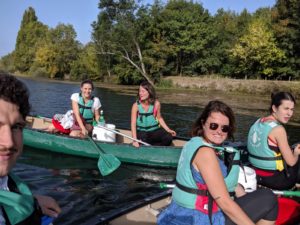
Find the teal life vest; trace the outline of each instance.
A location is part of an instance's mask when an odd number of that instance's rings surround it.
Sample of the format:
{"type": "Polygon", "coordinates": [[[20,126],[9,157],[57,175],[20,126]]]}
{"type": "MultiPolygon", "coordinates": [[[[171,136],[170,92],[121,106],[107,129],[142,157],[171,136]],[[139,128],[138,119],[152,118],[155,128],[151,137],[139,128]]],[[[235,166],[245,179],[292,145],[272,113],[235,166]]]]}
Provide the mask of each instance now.
{"type": "Polygon", "coordinates": [[[93,122],[94,114],[92,110],[92,108],[94,101],[94,96],[85,104],[84,100],[81,93],[79,95],[79,100],[78,104],[79,108],[79,111],[82,116],[87,123],[92,124],[93,122]]]}
{"type": "Polygon", "coordinates": [[[195,209],[200,211],[206,214],[214,213],[219,211],[215,201],[213,200],[208,191],[206,184],[196,183],[193,177],[191,169],[192,167],[192,161],[196,154],[199,148],[200,152],[202,147],[209,147],[215,149],[219,159],[220,167],[223,162],[223,167],[230,171],[222,171],[228,192],[233,193],[238,183],[240,154],[239,151],[231,147],[225,147],[215,146],[204,141],[202,137],[193,137],[190,141],[186,143],[182,150],[181,155],[179,159],[176,178],[176,185],[173,191],[172,196],[174,201],[179,205],[186,208],[195,209]],[[230,154],[231,161],[228,166],[225,166],[224,159],[226,153],[230,154]],[[211,202],[211,210],[209,206],[211,202]]]}
{"type": "Polygon", "coordinates": [[[155,130],[159,128],[159,123],[156,118],[156,116],[154,110],[154,104],[150,104],[147,112],[146,112],[139,101],[137,101],[138,111],[136,126],[138,131],[151,131],[155,130]]]}
{"type": "Polygon", "coordinates": [[[23,182],[16,176],[11,173],[10,172],[8,180],[8,184],[10,191],[0,190],[0,204],[3,210],[3,215],[5,215],[8,219],[9,224],[13,225],[20,224],[40,224],[42,215],[41,211],[38,209],[31,192],[28,186],[23,182]]]}
{"type": "Polygon", "coordinates": [[[261,169],[270,170],[277,170],[282,171],[284,168],[284,164],[282,156],[279,150],[278,152],[271,149],[268,144],[268,137],[272,129],[280,125],[278,122],[272,121],[261,122],[261,119],[258,119],[251,127],[248,135],[247,146],[249,154],[249,161],[253,166],[261,169]]]}

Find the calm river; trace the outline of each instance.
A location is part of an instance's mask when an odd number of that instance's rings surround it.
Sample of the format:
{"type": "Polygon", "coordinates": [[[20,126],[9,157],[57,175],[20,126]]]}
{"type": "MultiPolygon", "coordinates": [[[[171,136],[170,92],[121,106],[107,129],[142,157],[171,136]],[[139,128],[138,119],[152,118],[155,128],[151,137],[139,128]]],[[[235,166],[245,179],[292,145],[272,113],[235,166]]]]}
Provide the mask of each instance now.
{"type": "MultiPolygon", "coordinates": [[[[29,183],[35,193],[50,195],[58,201],[63,211],[60,217],[55,220],[55,224],[74,224],[78,225],[83,224],[94,225],[103,217],[136,201],[161,191],[156,184],[161,181],[173,181],[176,170],[160,170],[127,165],[123,165],[112,174],[106,177],[102,177],[97,169],[97,161],[51,153],[43,152],[38,149],[26,148],[15,169],[16,173],[29,183]]],[[[202,104],[220,96],[188,92],[175,93],[164,92],[159,94],[162,104],[162,114],[168,125],[176,131],[179,136],[187,136],[192,123],[201,111],[202,104]]],[[[33,114],[49,117],[56,113],[64,113],[71,107],[70,98],[71,94],[79,91],[79,84],[73,84],[39,81],[20,78],[28,86],[31,95],[30,100],[33,114]]],[[[106,121],[120,127],[130,127],[130,113],[132,104],[135,100],[135,94],[137,90],[132,91],[118,91],[101,88],[95,88],[94,95],[100,98],[106,121]]],[[[245,141],[249,126],[257,119],[258,111],[262,115],[267,112],[261,106],[265,102],[257,102],[257,108],[255,102],[249,96],[239,97],[236,101],[234,97],[220,95],[221,99],[231,104],[236,112],[237,126],[236,140],[245,141]],[[249,109],[249,105],[255,108],[249,109]]],[[[300,126],[287,126],[287,130],[291,143],[297,142],[300,126]]]]}

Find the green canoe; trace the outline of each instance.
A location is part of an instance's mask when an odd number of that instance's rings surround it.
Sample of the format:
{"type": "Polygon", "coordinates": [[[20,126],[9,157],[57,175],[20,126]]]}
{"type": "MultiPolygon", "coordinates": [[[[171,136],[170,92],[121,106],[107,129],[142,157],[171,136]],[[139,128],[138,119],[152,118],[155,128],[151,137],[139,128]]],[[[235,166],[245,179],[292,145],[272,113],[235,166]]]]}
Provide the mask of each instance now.
{"type": "MultiPolygon", "coordinates": [[[[99,148],[103,150],[104,153],[111,154],[117,157],[121,162],[154,167],[176,168],[182,147],[186,141],[178,139],[173,140],[173,146],[146,146],[142,145],[138,148],[132,146],[131,140],[121,135],[116,134],[115,141],[114,143],[110,142],[100,141],[95,140],[95,142],[99,148]]],[[[27,125],[23,132],[24,145],[42,150],[50,151],[54,152],[83,157],[99,159],[99,152],[88,139],[78,138],[71,137],[67,135],[50,133],[43,130],[51,123],[51,119],[34,117],[27,117],[27,125]]],[[[128,136],[130,135],[130,130],[118,129],[117,131],[128,136]]]]}

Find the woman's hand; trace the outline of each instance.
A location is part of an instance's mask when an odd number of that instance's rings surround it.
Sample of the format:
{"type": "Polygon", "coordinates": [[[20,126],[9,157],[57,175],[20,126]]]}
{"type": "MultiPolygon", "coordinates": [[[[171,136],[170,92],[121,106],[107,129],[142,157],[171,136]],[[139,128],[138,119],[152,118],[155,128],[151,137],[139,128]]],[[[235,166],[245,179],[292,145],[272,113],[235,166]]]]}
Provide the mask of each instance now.
{"type": "Polygon", "coordinates": [[[168,132],[169,133],[174,137],[175,135],[176,137],[176,132],[173,130],[169,129],[168,132]]]}
{"type": "Polygon", "coordinates": [[[246,194],[246,193],[243,187],[242,187],[239,183],[235,189],[235,193],[236,197],[239,197],[237,198],[241,197],[246,194]]]}
{"type": "Polygon", "coordinates": [[[133,146],[138,148],[140,146],[138,142],[134,141],[133,142],[132,144],[133,146]]]}
{"type": "Polygon", "coordinates": [[[297,154],[299,157],[300,153],[300,144],[297,144],[294,149],[294,154],[297,154]]]}
{"type": "Polygon", "coordinates": [[[41,208],[43,214],[48,216],[56,218],[61,213],[61,209],[56,201],[56,200],[51,197],[42,195],[34,195],[34,196],[37,200],[38,203],[41,208]]]}
{"type": "Polygon", "coordinates": [[[81,132],[84,138],[85,137],[88,135],[88,131],[84,126],[81,131],[81,132]]]}

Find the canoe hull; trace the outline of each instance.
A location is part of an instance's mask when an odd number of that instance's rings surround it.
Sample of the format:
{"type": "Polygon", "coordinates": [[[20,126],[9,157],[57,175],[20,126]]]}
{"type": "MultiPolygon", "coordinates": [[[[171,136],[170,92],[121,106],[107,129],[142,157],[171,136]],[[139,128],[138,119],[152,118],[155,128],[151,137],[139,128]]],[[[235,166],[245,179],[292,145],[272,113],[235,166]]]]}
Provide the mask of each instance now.
{"type": "MultiPolygon", "coordinates": [[[[124,144],[105,142],[95,141],[98,147],[102,149],[105,153],[109,153],[114,155],[123,162],[147,166],[161,167],[172,168],[176,168],[181,151],[181,147],[163,146],[141,146],[137,149],[130,144],[124,144]]],[[[31,147],[54,152],[77,156],[98,159],[99,157],[99,152],[88,139],[77,138],[68,136],[66,135],[54,134],[35,129],[25,128],[23,132],[23,139],[24,145],[31,147]]]]}

